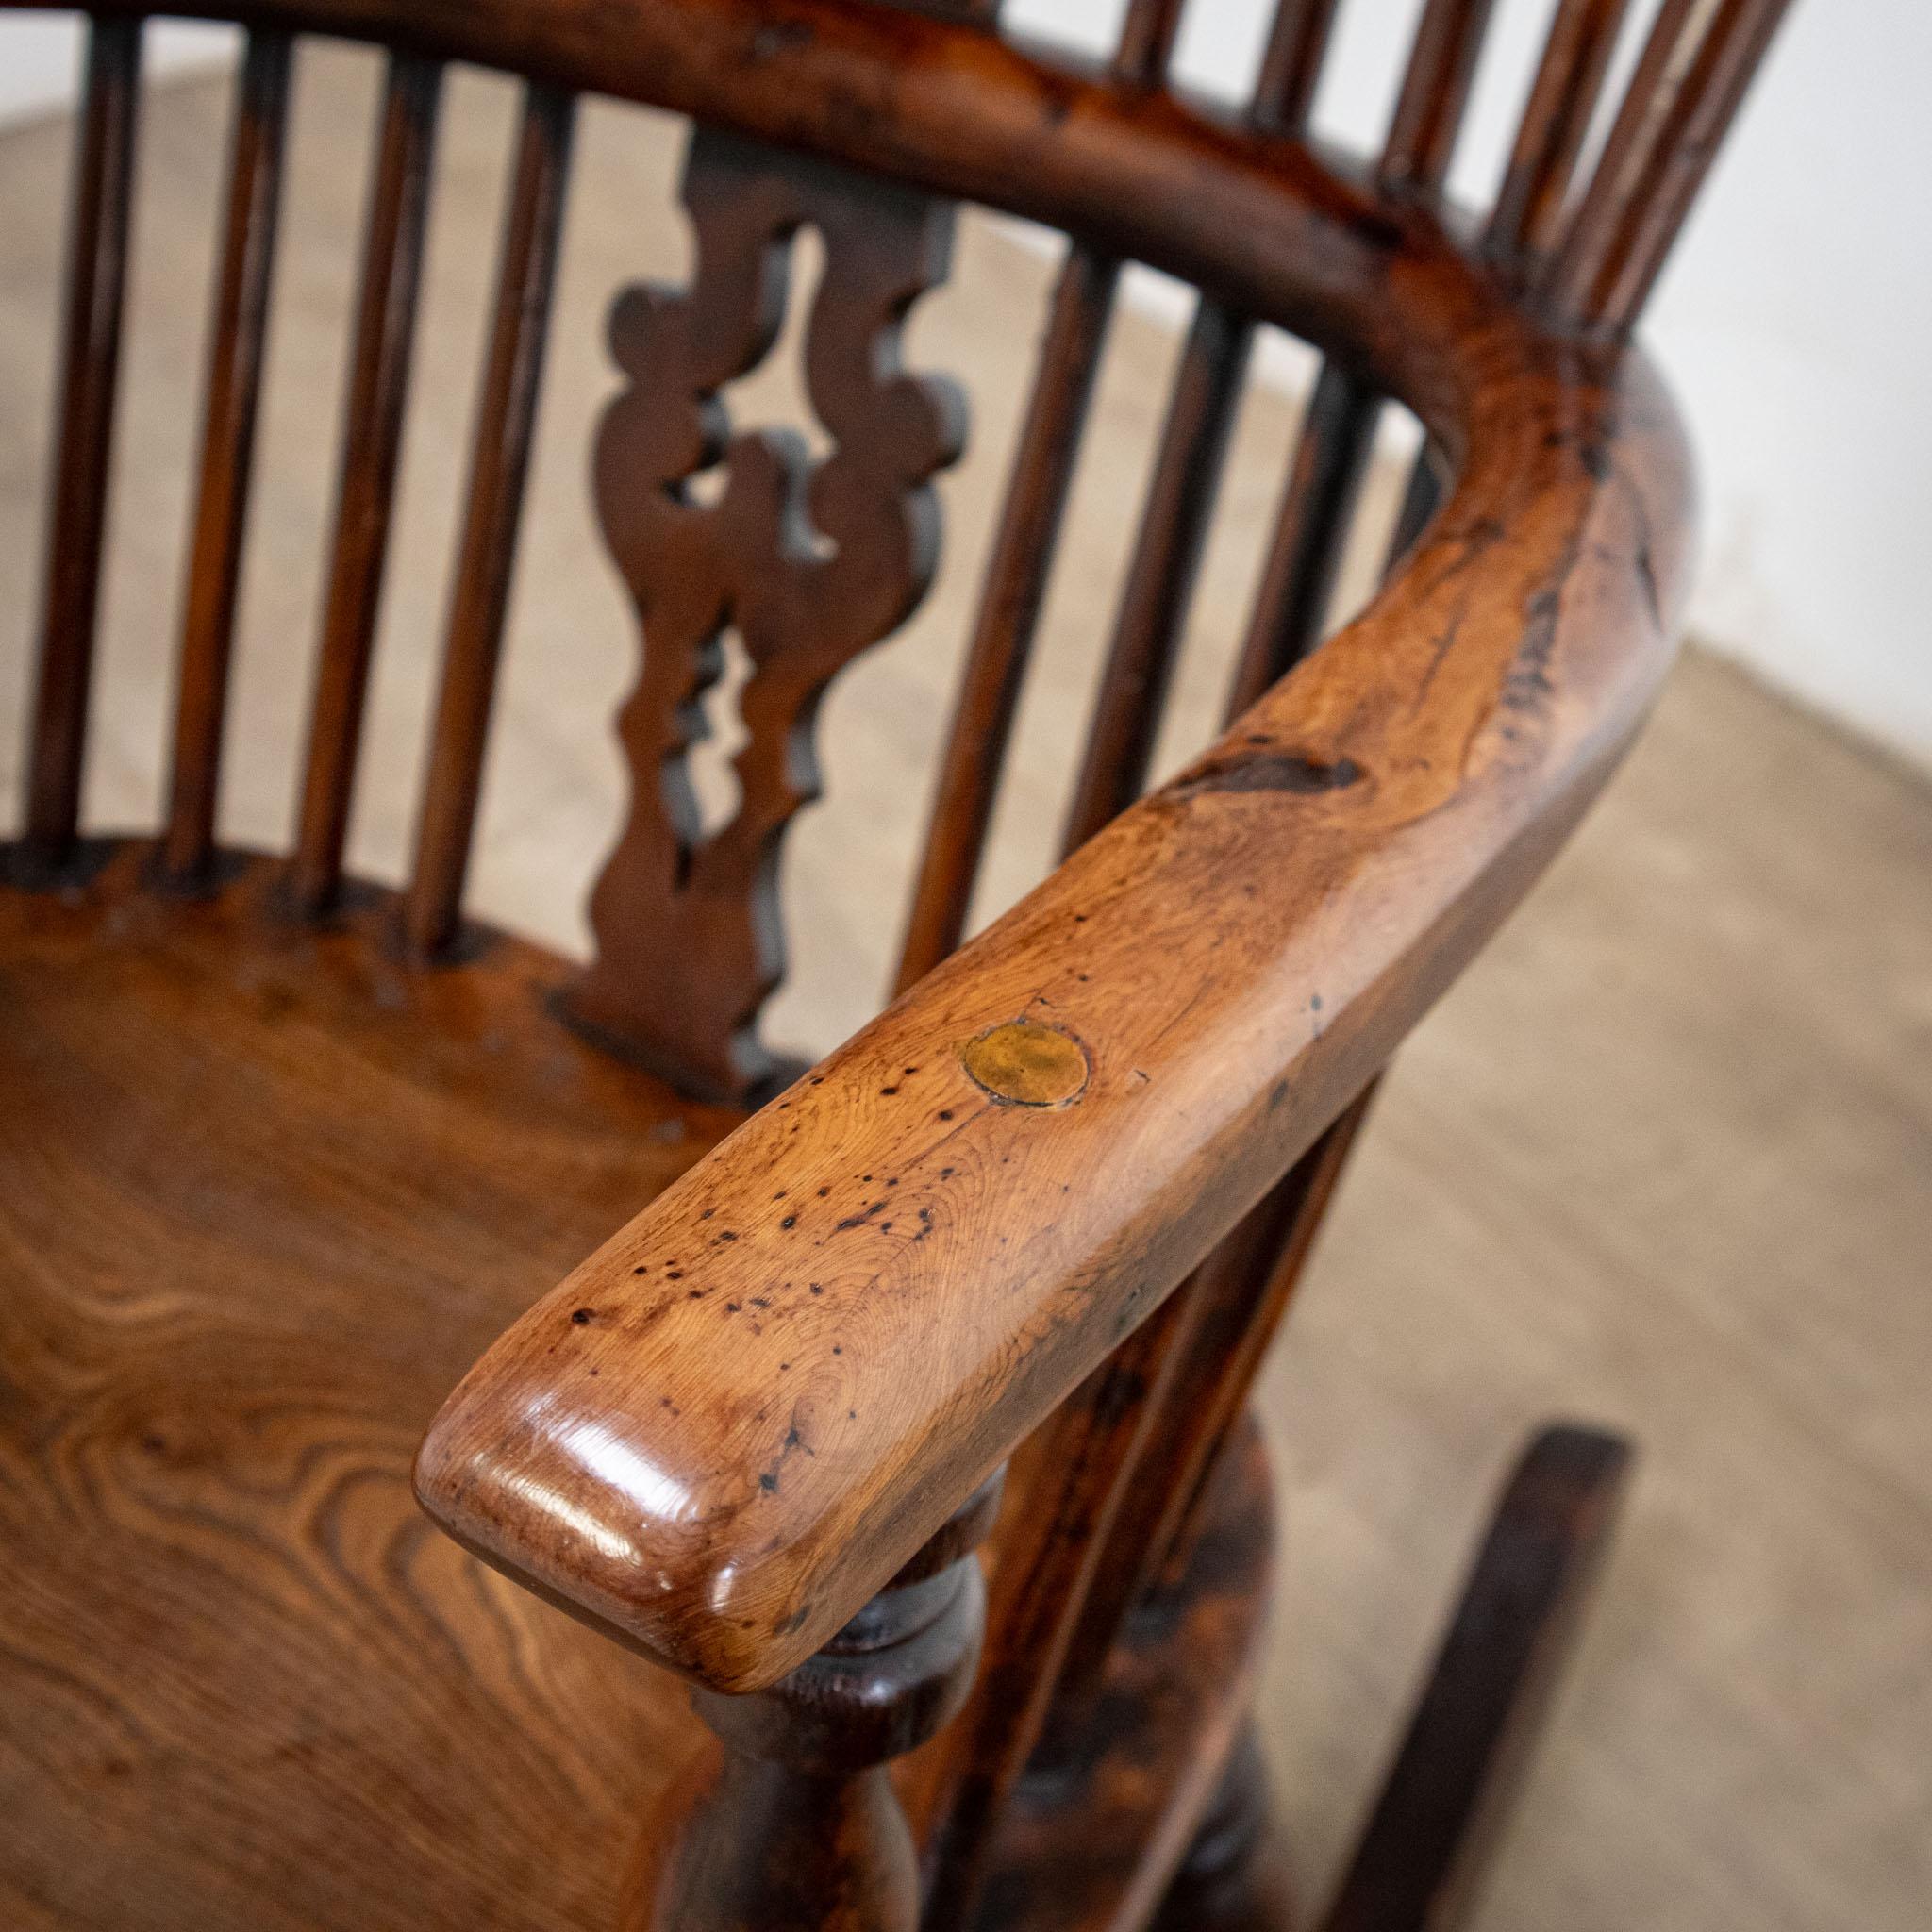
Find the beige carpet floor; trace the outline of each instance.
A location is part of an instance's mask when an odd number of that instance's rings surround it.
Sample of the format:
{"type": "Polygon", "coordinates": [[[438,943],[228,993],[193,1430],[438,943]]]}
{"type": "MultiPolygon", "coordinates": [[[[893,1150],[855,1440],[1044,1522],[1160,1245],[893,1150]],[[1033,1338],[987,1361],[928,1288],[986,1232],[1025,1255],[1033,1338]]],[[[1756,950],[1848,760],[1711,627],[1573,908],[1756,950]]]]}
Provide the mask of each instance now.
{"type": "MultiPolygon", "coordinates": [[[[1285,1489],[1288,1551],[1264,1705],[1265,1730],[1312,1893],[1340,1859],[1498,1474],[1532,1422],[1571,1413],[1634,1430],[1646,1456],[1596,1616],[1481,1918],[1497,1931],[1907,1932],[1932,1920],[1932,791],[1694,652],[1630,768],[1542,889],[1403,1055],[1262,1392],[1285,1489]]],[[[608,722],[635,667],[629,620],[589,519],[583,450],[609,377],[599,318],[619,281],[684,273],[690,242],[669,208],[678,130],[643,114],[589,117],[476,882],[477,909],[568,947],[623,794],[608,722]]],[[[841,684],[824,718],[830,800],[801,824],[787,863],[797,967],[772,1017],[781,1041],[822,1049],[872,1011],[884,980],[1048,269],[1041,254],[977,219],[962,229],[958,285],[921,315],[911,359],[962,375],[976,402],[973,456],[944,485],[954,538],[939,589],[917,624],[841,684]]],[[[363,56],[306,56],[247,589],[226,835],[271,845],[286,835],[311,649],[375,73],[363,56]]],[[[157,94],[149,114],[89,817],[100,825],[151,823],[160,774],[226,96],[203,81],[157,94]]],[[[444,131],[419,385],[354,852],[362,870],[394,877],[407,847],[514,99],[474,75],[457,86],[444,131]]],[[[1131,314],[1118,326],[984,903],[1004,904],[1046,865],[1174,347],[1164,328],[1131,314]]],[[[0,715],[19,715],[39,563],[66,130],[45,124],[0,140],[0,715]]],[[[1271,390],[1245,409],[1163,758],[1176,758],[1208,732],[1296,411],[1271,390]]],[[[793,416],[783,351],[734,401],[744,421],[793,416]]],[[[0,797],[17,794],[18,733],[0,738],[0,797]]],[[[731,781],[710,752],[705,793],[722,810],[731,781]]]]}

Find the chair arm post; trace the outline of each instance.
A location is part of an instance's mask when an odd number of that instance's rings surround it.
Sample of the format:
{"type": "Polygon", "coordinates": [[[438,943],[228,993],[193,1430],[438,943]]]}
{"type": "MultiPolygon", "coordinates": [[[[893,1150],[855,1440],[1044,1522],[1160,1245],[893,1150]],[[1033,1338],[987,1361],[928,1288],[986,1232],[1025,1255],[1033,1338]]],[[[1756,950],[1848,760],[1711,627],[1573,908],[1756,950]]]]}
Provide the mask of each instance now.
{"type": "Polygon", "coordinates": [[[624,1932],[721,1932],[748,1925],[777,1932],[918,1932],[921,1886],[912,1835],[887,1767],[930,1739],[956,1712],[973,1684],[983,1633],[985,1594],[976,1550],[997,1513],[1002,1480],[996,1475],[958,1510],[908,1565],[813,1657],[761,1693],[736,1696],[698,1688],[692,1704],[721,1741],[705,1776],[682,1782],[670,1815],[647,1834],[626,1903],[624,1932]]]}

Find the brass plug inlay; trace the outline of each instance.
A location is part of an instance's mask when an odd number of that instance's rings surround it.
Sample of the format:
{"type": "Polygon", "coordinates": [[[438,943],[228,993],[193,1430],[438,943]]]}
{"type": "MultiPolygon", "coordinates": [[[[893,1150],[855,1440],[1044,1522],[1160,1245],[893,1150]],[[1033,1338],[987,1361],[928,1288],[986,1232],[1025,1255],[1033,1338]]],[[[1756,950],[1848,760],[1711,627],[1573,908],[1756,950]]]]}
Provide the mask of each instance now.
{"type": "Polygon", "coordinates": [[[1065,1107],[1080,1098],[1091,1069],[1084,1046],[1071,1035],[1055,1027],[1022,1019],[998,1024],[976,1036],[962,1050],[962,1061],[973,1079],[996,1100],[1012,1105],[1046,1108],[1065,1107]]]}

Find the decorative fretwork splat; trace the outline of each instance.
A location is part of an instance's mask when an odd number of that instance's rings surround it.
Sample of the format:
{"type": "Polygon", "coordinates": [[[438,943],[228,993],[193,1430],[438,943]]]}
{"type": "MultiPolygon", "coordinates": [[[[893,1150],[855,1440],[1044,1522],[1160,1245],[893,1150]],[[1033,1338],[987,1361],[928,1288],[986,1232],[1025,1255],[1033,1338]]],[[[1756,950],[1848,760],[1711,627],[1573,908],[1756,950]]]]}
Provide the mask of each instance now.
{"type": "Polygon", "coordinates": [[[687,291],[638,286],[620,295],[609,323],[613,355],[630,381],[607,411],[596,448],[595,493],[608,543],[638,606],[643,638],[642,675],[618,724],[634,781],[631,815],[591,900],[598,957],[569,996],[574,1016],[700,1092],[748,1098],[783,1074],[755,1036],[758,1012],[783,975],[778,854],[788,822],[819,790],[812,724],[833,675],[908,618],[927,589],[939,557],[940,509],[930,480],[962,447],[964,402],[951,382],[902,372],[898,352],[903,323],[915,299],[945,278],[955,215],[950,204],[703,128],[692,136],[682,193],[697,236],[697,273],[687,291]],[[733,432],[720,392],[769,356],[788,311],[795,237],[808,225],[823,237],[825,265],[803,336],[806,389],[832,448],[814,462],[795,433],[733,432]],[[724,638],[735,629],[752,667],[740,700],[747,741],[734,762],[741,795],[734,817],[707,833],[691,786],[688,754],[705,730],[701,703],[724,669],[724,638]],[[716,467],[723,488],[699,491],[694,480],[716,467]]]}

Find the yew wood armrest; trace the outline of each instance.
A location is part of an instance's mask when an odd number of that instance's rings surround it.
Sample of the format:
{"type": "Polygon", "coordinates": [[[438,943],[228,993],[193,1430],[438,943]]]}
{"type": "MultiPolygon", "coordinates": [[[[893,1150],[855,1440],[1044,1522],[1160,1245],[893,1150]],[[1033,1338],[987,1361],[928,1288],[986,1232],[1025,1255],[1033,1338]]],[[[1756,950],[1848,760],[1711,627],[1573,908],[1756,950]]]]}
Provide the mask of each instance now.
{"type": "Polygon", "coordinates": [[[1016,908],[733,1134],[503,1336],[452,1395],[420,1453],[418,1493],[440,1524],[488,1561],[666,1664],[723,1690],[760,1689],[817,1651],[1206,1254],[1357,1093],[1532,881],[1626,745],[1666,669],[1688,520],[1681,443],[1672,411],[1639,358],[1539,360],[1532,345],[1465,399],[1458,489],[1420,552],[1368,613],[1273,690],[1195,766],[1117,819],[1016,908]]]}

